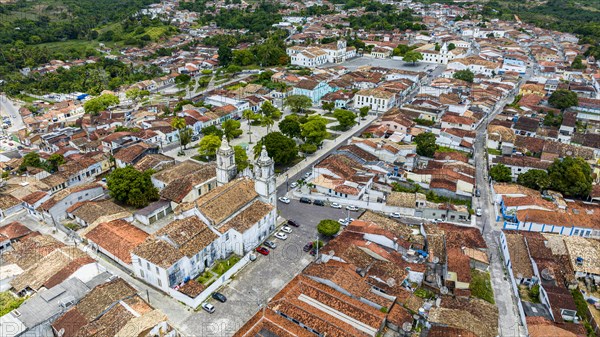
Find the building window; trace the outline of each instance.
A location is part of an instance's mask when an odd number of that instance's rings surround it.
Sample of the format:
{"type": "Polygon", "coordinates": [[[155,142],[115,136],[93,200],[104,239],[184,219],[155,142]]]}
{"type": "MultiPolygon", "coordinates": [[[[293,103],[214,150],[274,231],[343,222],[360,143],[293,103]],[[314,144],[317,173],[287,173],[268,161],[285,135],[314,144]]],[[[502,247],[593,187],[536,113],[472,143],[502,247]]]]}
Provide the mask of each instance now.
{"type": "Polygon", "coordinates": [[[225,241],[228,241],[229,239],[229,233],[226,233],[225,236],[225,241]]]}
{"type": "Polygon", "coordinates": [[[142,265],[142,260],[140,259],[138,259],[139,266],[141,267],[142,265]]]}
{"type": "Polygon", "coordinates": [[[144,273],[144,271],[142,270],[140,270],[140,274],[142,278],[145,278],[144,273]]]}
{"type": "Polygon", "coordinates": [[[157,279],[158,286],[161,287],[162,287],[162,283],[160,279],[157,279]]]}
{"type": "Polygon", "coordinates": [[[148,261],[146,264],[148,270],[150,270],[150,265],[148,261]]]}
{"type": "Polygon", "coordinates": [[[575,235],[579,235],[579,229],[576,229],[573,234],[575,235]]]}
{"type": "Polygon", "coordinates": [[[160,272],[158,266],[155,267],[156,273],[158,275],[160,275],[160,272]]]}

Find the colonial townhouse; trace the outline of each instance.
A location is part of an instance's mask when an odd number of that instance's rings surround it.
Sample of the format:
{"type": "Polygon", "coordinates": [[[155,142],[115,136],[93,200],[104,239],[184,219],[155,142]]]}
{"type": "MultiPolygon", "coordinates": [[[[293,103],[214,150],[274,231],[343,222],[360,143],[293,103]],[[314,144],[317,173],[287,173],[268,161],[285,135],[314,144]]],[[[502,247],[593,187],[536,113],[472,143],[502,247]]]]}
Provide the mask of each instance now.
{"type": "Polygon", "coordinates": [[[354,108],[359,109],[362,107],[368,107],[372,111],[380,113],[386,112],[397,104],[396,95],[392,92],[377,88],[373,89],[364,89],[357,92],[354,97],[354,108]]]}
{"type": "Polygon", "coordinates": [[[333,87],[332,89],[325,81],[318,82],[314,80],[308,79],[304,79],[297,83],[294,87],[292,93],[294,95],[303,95],[309,97],[314,104],[318,104],[323,96],[333,91],[333,87]]]}
{"type": "Polygon", "coordinates": [[[91,184],[85,184],[68,188],[60,191],[54,194],[48,199],[35,209],[37,217],[41,219],[49,225],[55,225],[67,217],[67,209],[76,203],[81,201],[92,200],[104,194],[104,191],[103,187],[95,183],[91,184]]]}

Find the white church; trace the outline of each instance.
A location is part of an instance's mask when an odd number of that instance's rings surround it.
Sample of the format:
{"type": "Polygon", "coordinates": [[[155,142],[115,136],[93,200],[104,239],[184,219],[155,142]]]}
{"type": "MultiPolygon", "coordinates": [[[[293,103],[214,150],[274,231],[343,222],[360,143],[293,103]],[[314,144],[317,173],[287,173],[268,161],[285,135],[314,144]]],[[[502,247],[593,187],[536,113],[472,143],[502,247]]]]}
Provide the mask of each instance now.
{"type": "Polygon", "coordinates": [[[229,258],[233,254],[243,256],[254,249],[275,230],[277,217],[276,200],[276,181],[273,161],[263,146],[261,154],[254,164],[254,171],[247,170],[242,178],[238,176],[234,150],[223,137],[222,143],[217,152],[217,165],[216,170],[217,186],[194,201],[180,204],[175,210],[176,220],[153,234],[143,243],[134,249],[131,255],[134,272],[137,277],[167,292],[186,280],[195,278],[207,268],[211,267],[216,260],[229,258]]]}

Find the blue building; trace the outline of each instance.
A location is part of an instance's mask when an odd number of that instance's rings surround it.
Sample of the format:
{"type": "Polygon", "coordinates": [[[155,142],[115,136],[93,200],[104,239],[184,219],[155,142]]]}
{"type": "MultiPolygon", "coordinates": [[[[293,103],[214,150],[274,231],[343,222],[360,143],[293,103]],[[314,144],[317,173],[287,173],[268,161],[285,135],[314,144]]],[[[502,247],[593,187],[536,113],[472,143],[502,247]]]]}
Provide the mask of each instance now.
{"type": "Polygon", "coordinates": [[[308,97],[312,100],[313,104],[319,104],[322,97],[329,93],[335,91],[325,82],[319,82],[312,80],[307,79],[299,81],[293,89],[292,95],[303,95],[308,97]]]}

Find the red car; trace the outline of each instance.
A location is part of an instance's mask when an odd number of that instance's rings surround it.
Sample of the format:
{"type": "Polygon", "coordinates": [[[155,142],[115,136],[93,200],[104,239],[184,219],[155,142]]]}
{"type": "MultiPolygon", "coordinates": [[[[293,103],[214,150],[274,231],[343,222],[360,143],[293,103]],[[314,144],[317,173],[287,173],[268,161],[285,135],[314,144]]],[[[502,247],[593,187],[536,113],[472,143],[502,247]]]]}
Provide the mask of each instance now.
{"type": "Polygon", "coordinates": [[[255,250],[259,253],[263,255],[267,255],[269,254],[269,250],[267,248],[263,247],[259,247],[255,250]]]}

